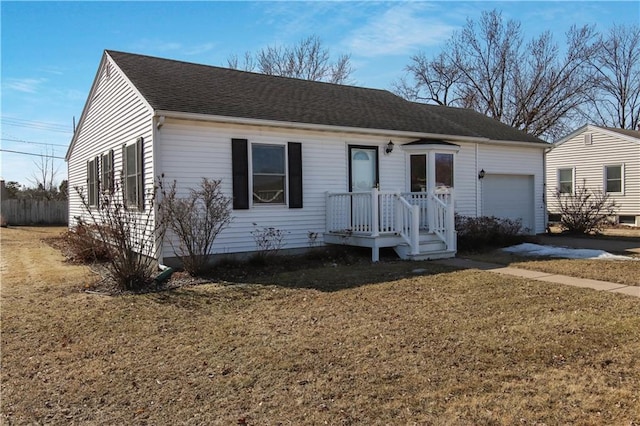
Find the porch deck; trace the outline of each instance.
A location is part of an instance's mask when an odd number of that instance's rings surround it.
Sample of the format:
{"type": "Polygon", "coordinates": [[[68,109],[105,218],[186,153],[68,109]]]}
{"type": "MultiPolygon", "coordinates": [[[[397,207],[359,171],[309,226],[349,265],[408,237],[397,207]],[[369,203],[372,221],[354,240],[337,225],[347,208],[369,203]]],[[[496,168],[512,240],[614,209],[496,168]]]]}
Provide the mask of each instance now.
{"type": "Polygon", "coordinates": [[[437,190],[430,192],[405,193],[380,191],[374,188],[369,192],[326,193],[327,222],[324,243],[359,246],[372,248],[372,261],[379,261],[379,248],[392,246],[400,258],[417,260],[454,257],[456,252],[456,239],[454,225],[453,194],[452,190],[437,190]]]}

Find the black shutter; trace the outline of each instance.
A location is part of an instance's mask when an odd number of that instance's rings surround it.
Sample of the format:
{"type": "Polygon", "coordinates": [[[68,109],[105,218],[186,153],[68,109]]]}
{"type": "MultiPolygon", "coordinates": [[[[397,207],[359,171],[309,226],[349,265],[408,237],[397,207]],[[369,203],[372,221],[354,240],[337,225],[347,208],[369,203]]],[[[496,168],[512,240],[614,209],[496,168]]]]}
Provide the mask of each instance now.
{"type": "Polygon", "coordinates": [[[289,208],[303,208],[303,190],[302,167],[302,162],[301,143],[295,142],[288,142],[289,186],[289,208]]]}
{"type": "Polygon", "coordinates": [[[245,139],[232,139],[232,161],[233,209],[249,209],[249,199],[248,152],[248,141],[245,139]]]}
{"type": "Polygon", "coordinates": [[[144,140],[143,137],[138,137],[136,143],[137,161],[138,159],[137,168],[138,168],[137,172],[138,192],[137,197],[138,203],[138,207],[141,211],[144,210],[144,171],[143,144],[144,140]]]}

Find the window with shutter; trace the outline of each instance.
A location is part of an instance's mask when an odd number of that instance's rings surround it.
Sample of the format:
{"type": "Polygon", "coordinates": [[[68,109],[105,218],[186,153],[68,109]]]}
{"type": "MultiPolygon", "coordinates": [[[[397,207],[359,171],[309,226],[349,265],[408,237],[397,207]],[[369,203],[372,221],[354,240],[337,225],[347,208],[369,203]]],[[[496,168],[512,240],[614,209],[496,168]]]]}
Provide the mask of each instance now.
{"type": "Polygon", "coordinates": [[[233,209],[249,209],[251,200],[252,205],[286,205],[290,208],[303,208],[302,156],[301,142],[290,142],[286,144],[270,144],[252,143],[249,152],[249,142],[245,139],[232,139],[233,209]]]}
{"type": "Polygon", "coordinates": [[[123,146],[123,167],[124,189],[125,202],[130,206],[135,206],[143,210],[143,157],[142,152],[143,138],[139,137],[135,143],[123,146]]]}

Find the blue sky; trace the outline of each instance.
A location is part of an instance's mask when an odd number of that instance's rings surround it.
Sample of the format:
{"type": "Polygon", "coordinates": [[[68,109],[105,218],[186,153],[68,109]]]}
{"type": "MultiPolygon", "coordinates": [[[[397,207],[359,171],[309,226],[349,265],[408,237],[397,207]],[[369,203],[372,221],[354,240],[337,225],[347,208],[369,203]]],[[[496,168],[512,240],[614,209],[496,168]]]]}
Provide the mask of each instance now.
{"type": "MultiPolygon", "coordinates": [[[[468,18],[477,20],[483,10],[500,9],[504,18],[520,20],[526,40],[548,29],[553,32],[558,43],[564,43],[564,34],[571,25],[595,24],[598,30],[604,32],[614,24],[638,24],[640,20],[640,1],[617,2],[521,1],[501,2],[338,2],[1,2],[1,148],[7,150],[64,157],[71,138],[73,118],[78,121],[104,49],[110,49],[226,67],[228,56],[277,44],[290,45],[310,35],[318,35],[334,57],[350,52],[354,84],[389,90],[393,81],[402,76],[411,56],[417,52],[436,53],[453,32],[460,29],[468,18]]],[[[29,185],[40,157],[1,151],[0,176],[7,181],[15,180],[29,185]]],[[[58,180],[66,179],[66,163],[55,158],[58,180]]]]}

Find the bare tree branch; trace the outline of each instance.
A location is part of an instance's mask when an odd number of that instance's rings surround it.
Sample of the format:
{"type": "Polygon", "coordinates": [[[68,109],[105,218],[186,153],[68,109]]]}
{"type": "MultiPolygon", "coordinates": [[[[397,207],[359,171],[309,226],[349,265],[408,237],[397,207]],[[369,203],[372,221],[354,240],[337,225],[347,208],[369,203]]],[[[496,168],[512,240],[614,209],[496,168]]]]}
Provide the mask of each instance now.
{"type": "Polygon", "coordinates": [[[330,53],[328,48],[323,47],[322,42],[318,36],[312,35],[291,46],[269,46],[260,50],[253,55],[248,52],[244,56],[242,66],[237,56],[233,55],[227,59],[227,63],[230,68],[239,69],[250,71],[256,70],[264,74],[304,79],[314,81],[322,81],[340,84],[348,84],[353,71],[350,61],[350,55],[341,55],[335,62],[331,62],[330,53]]]}

